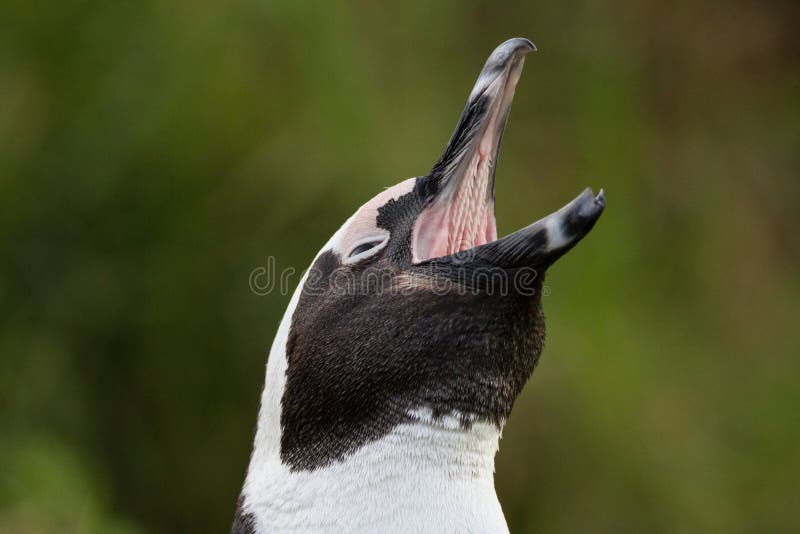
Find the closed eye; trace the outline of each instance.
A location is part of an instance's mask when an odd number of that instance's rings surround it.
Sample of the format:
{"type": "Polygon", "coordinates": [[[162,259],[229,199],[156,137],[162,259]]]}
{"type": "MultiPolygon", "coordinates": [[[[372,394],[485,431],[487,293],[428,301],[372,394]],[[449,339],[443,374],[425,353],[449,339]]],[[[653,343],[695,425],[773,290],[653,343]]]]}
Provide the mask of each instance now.
{"type": "Polygon", "coordinates": [[[360,260],[372,255],[380,247],[386,244],[388,238],[384,237],[375,237],[356,244],[351,250],[347,256],[348,260],[354,259],[355,260],[360,260]]]}
{"type": "Polygon", "coordinates": [[[377,241],[375,242],[370,242],[361,244],[354,248],[350,253],[349,257],[352,257],[368,251],[377,246],[382,242],[377,241]]]}

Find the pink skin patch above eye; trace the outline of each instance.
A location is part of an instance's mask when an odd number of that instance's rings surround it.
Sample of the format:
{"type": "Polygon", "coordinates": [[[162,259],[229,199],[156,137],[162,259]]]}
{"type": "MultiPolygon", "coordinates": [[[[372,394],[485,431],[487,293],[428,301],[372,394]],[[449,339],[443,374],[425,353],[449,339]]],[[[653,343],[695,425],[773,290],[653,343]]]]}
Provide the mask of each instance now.
{"type": "Polygon", "coordinates": [[[364,204],[353,216],[342,236],[341,240],[336,248],[340,255],[345,259],[355,244],[369,238],[384,236],[388,234],[387,230],[378,227],[376,222],[379,208],[391,200],[399,198],[412,190],[417,178],[410,178],[384,190],[364,204]]]}

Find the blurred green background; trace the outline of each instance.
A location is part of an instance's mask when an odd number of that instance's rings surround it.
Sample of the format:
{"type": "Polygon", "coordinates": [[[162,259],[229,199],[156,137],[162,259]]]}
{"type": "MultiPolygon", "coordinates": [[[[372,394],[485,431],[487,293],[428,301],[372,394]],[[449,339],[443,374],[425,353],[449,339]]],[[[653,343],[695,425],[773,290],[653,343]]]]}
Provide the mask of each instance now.
{"type": "Polygon", "coordinates": [[[304,269],[327,238],[356,207],[388,184],[427,172],[446,143],[482,63],[495,45],[512,36],[529,36],[541,50],[528,58],[505,138],[498,174],[497,215],[501,234],[518,228],[562,205],[587,185],[606,188],[609,207],[592,234],[549,273],[548,342],[542,360],[507,425],[497,460],[497,487],[514,532],[786,532],[800,530],[800,213],[800,11],[796,2],[718,1],[407,2],[391,7],[374,3],[237,1],[29,2],[6,0],[0,6],[0,533],[222,532],[229,528],[250,452],[267,351],[289,296],[253,294],[249,274],[274,255],[278,268],[304,269]]]}

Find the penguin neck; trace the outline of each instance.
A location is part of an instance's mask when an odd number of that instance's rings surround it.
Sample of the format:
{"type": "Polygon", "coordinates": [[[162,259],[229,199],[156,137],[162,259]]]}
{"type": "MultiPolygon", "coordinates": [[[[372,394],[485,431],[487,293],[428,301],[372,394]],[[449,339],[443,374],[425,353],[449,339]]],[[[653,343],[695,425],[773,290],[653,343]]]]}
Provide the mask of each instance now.
{"type": "Polygon", "coordinates": [[[389,531],[401,526],[408,531],[465,531],[502,532],[508,530],[493,486],[494,458],[498,448],[499,431],[493,424],[475,423],[468,429],[418,421],[396,426],[389,434],[362,447],[342,460],[314,470],[293,470],[281,463],[280,456],[260,449],[257,441],[244,492],[244,512],[251,514],[255,532],[290,531],[327,531],[354,532],[389,531]]]}
{"type": "MultiPolygon", "coordinates": [[[[493,423],[475,422],[466,428],[455,414],[433,419],[428,410],[420,409],[411,414],[411,421],[398,425],[380,439],[368,443],[339,461],[311,470],[293,470],[282,462],[280,453],[281,431],[280,418],[282,393],[285,385],[287,364],[285,352],[291,318],[299,298],[299,288],[291,300],[270,351],[254,446],[236,517],[235,532],[310,531],[389,531],[401,525],[408,531],[468,531],[507,532],[507,526],[493,485],[494,458],[498,449],[500,430],[493,423]]],[[[298,286],[303,287],[305,276],[298,286]]]]}

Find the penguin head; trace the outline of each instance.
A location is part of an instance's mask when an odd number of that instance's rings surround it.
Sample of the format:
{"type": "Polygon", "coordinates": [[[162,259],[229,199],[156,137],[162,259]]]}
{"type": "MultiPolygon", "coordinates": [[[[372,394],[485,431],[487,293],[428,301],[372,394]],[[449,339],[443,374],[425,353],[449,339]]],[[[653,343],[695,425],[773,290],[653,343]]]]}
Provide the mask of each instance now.
{"type": "Polygon", "coordinates": [[[536,50],[528,39],[514,38],[500,45],[487,59],[446,149],[427,175],[406,180],[381,192],[358,209],[316,258],[304,281],[291,321],[286,346],[286,381],[281,401],[281,459],[294,469],[315,469],[342,459],[368,443],[382,438],[399,424],[455,425],[467,431],[477,421],[502,426],[538,359],[545,339],[540,297],[544,271],[588,233],[605,207],[603,192],[595,196],[588,188],[560,210],[498,240],[494,212],[494,174],[501,138],[526,53],[536,50]]]}

